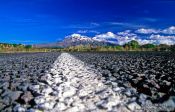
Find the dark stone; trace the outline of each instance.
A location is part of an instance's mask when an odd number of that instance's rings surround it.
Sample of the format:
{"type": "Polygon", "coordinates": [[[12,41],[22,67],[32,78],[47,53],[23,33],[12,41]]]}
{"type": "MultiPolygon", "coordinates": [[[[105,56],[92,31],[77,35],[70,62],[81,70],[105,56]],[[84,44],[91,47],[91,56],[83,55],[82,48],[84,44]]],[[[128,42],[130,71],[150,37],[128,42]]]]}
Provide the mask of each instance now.
{"type": "Polygon", "coordinates": [[[26,104],[32,100],[33,98],[33,96],[30,91],[27,91],[21,96],[20,101],[26,104]]]}

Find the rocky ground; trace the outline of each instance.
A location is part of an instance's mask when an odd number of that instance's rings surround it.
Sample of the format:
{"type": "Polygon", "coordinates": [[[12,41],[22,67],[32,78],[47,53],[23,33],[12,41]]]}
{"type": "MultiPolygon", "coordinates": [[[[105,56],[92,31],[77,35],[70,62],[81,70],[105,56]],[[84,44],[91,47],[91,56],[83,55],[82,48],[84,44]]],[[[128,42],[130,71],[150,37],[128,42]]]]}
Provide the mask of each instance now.
{"type": "Polygon", "coordinates": [[[125,53],[119,53],[42,53],[20,54],[0,54],[0,111],[5,112],[38,112],[42,111],[49,112],[60,112],[64,111],[69,112],[107,112],[105,111],[114,112],[127,112],[134,111],[138,112],[147,111],[171,111],[175,110],[175,55],[171,53],[155,53],[151,52],[147,53],[125,53]]]}
{"type": "Polygon", "coordinates": [[[134,102],[135,102],[142,107],[148,110],[150,109],[158,111],[159,110],[153,109],[157,107],[161,110],[165,110],[169,108],[171,110],[175,110],[175,53],[161,52],[128,52],[108,53],[104,52],[106,53],[72,53],[73,55],[92,66],[93,68],[98,70],[106,80],[110,80],[111,81],[109,85],[113,85],[112,82],[117,82],[119,86],[125,88],[125,90],[132,88],[136,89],[137,93],[138,94],[131,94],[131,92],[127,91],[126,92],[122,92],[122,94],[126,95],[127,97],[134,98],[134,102]],[[149,101],[149,104],[144,103],[149,101]]]}
{"type": "Polygon", "coordinates": [[[33,92],[32,88],[34,88],[36,84],[40,83],[38,81],[43,74],[44,76],[47,72],[52,66],[52,65],[59,55],[61,53],[32,53],[28,54],[22,53],[18,53],[20,54],[0,54],[0,111],[5,112],[9,112],[13,111],[14,107],[18,105],[22,105],[26,108],[32,108],[34,105],[34,99],[37,95],[33,92]]]}

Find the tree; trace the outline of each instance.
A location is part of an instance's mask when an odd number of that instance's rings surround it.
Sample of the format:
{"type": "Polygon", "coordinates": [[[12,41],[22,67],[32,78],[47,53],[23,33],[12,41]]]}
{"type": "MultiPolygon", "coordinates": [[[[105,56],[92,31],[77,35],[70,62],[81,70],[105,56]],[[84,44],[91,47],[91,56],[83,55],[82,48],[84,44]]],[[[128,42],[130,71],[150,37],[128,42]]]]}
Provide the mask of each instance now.
{"type": "Polygon", "coordinates": [[[31,49],[32,47],[32,45],[26,45],[25,48],[27,49],[31,49]]]}
{"type": "Polygon", "coordinates": [[[171,51],[175,51],[175,45],[171,45],[170,49],[171,51]]]}
{"type": "Polygon", "coordinates": [[[130,45],[132,49],[136,49],[139,48],[139,43],[137,41],[133,40],[128,43],[129,45],[129,47],[130,45]]]}
{"type": "Polygon", "coordinates": [[[152,44],[146,44],[142,45],[142,48],[151,49],[157,48],[156,47],[156,45],[152,44]]]}
{"type": "Polygon", "coordinates": [[[123,46],[125,49],[126,50],[132,50],[132,49],[136,50],[140,47],[138,42],[134,40],[133,40],[129,42],[123,45],[123,46]]]}
{"type": "Polygon", "coordinates": [[[18,44],[13,44],[12,43],[13,47],[18,47],[18,44]]]}

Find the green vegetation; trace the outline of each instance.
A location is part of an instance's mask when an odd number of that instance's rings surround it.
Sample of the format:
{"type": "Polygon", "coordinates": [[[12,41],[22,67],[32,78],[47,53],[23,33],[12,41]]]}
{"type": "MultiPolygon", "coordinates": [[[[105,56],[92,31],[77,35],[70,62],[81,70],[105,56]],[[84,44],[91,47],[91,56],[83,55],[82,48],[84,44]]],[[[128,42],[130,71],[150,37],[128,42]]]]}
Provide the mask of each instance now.
{"type": "Polygon", "coordinates": [[[61,50],[62,51],[175,51],[175,45],[171,45],[173,46],[163,44],[157,45],[152,44],[138,45],[140,44],[136,41],[134,40],[132,41],[131,41],[127,43],[122,46],[121,45],[113,46],[99,46],[93,47],[89,45],[84,45],[86,46],[81,45],[68,47],[61,50]]]}
{"type": "Polygon", "coordinates": [[[15,52],[48,52],[65,51],[71,52],[78,51],[173,51],[174,53],[175,49],[175,45],[167,45],[163,44],[157,45],[151,44],[139,45],[139,43],[137,41],[133,40],[121,46],[122,45],[110,46],[99,46],[85,45],[81,45],[73,46],[65,48],[58,47],[54,48],[35,48],[31,45],[14,44],[0,43],[0,52],[10,52],[8,53],[15,52]]]}
{"type": "Polygon", "coordinates": [[[14,44],[0,43],[0,52],[8,53],[15,52],[45,52],[52,51],[49,49],[33,48],[32,45],[26,45],[18,44],[14,44]]]}
{"type": "Polygon", "coordinates": [[[140,47],[138,42],[134,40],[131,41],[124,45],[124,48],[128,50],[128,49],[131,50],[136,50],[140,47]]]}

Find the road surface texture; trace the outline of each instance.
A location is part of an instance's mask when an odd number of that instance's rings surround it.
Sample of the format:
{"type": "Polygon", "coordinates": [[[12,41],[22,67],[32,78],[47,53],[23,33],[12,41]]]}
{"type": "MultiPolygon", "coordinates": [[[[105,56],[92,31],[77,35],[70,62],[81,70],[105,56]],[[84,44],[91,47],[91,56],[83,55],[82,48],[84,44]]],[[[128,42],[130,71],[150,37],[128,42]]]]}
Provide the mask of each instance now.
{"type": "Polygon", "coordinates": [[[168,53],[95,53],[32,53],[30,54],[0,54],[0,111],[5,112],[43,112],[41,111],[48,112],[129,112],[136,111],[134,112],[151,111],[170,111],[175,109],[175,70],[175,55],[168,53]]]}

